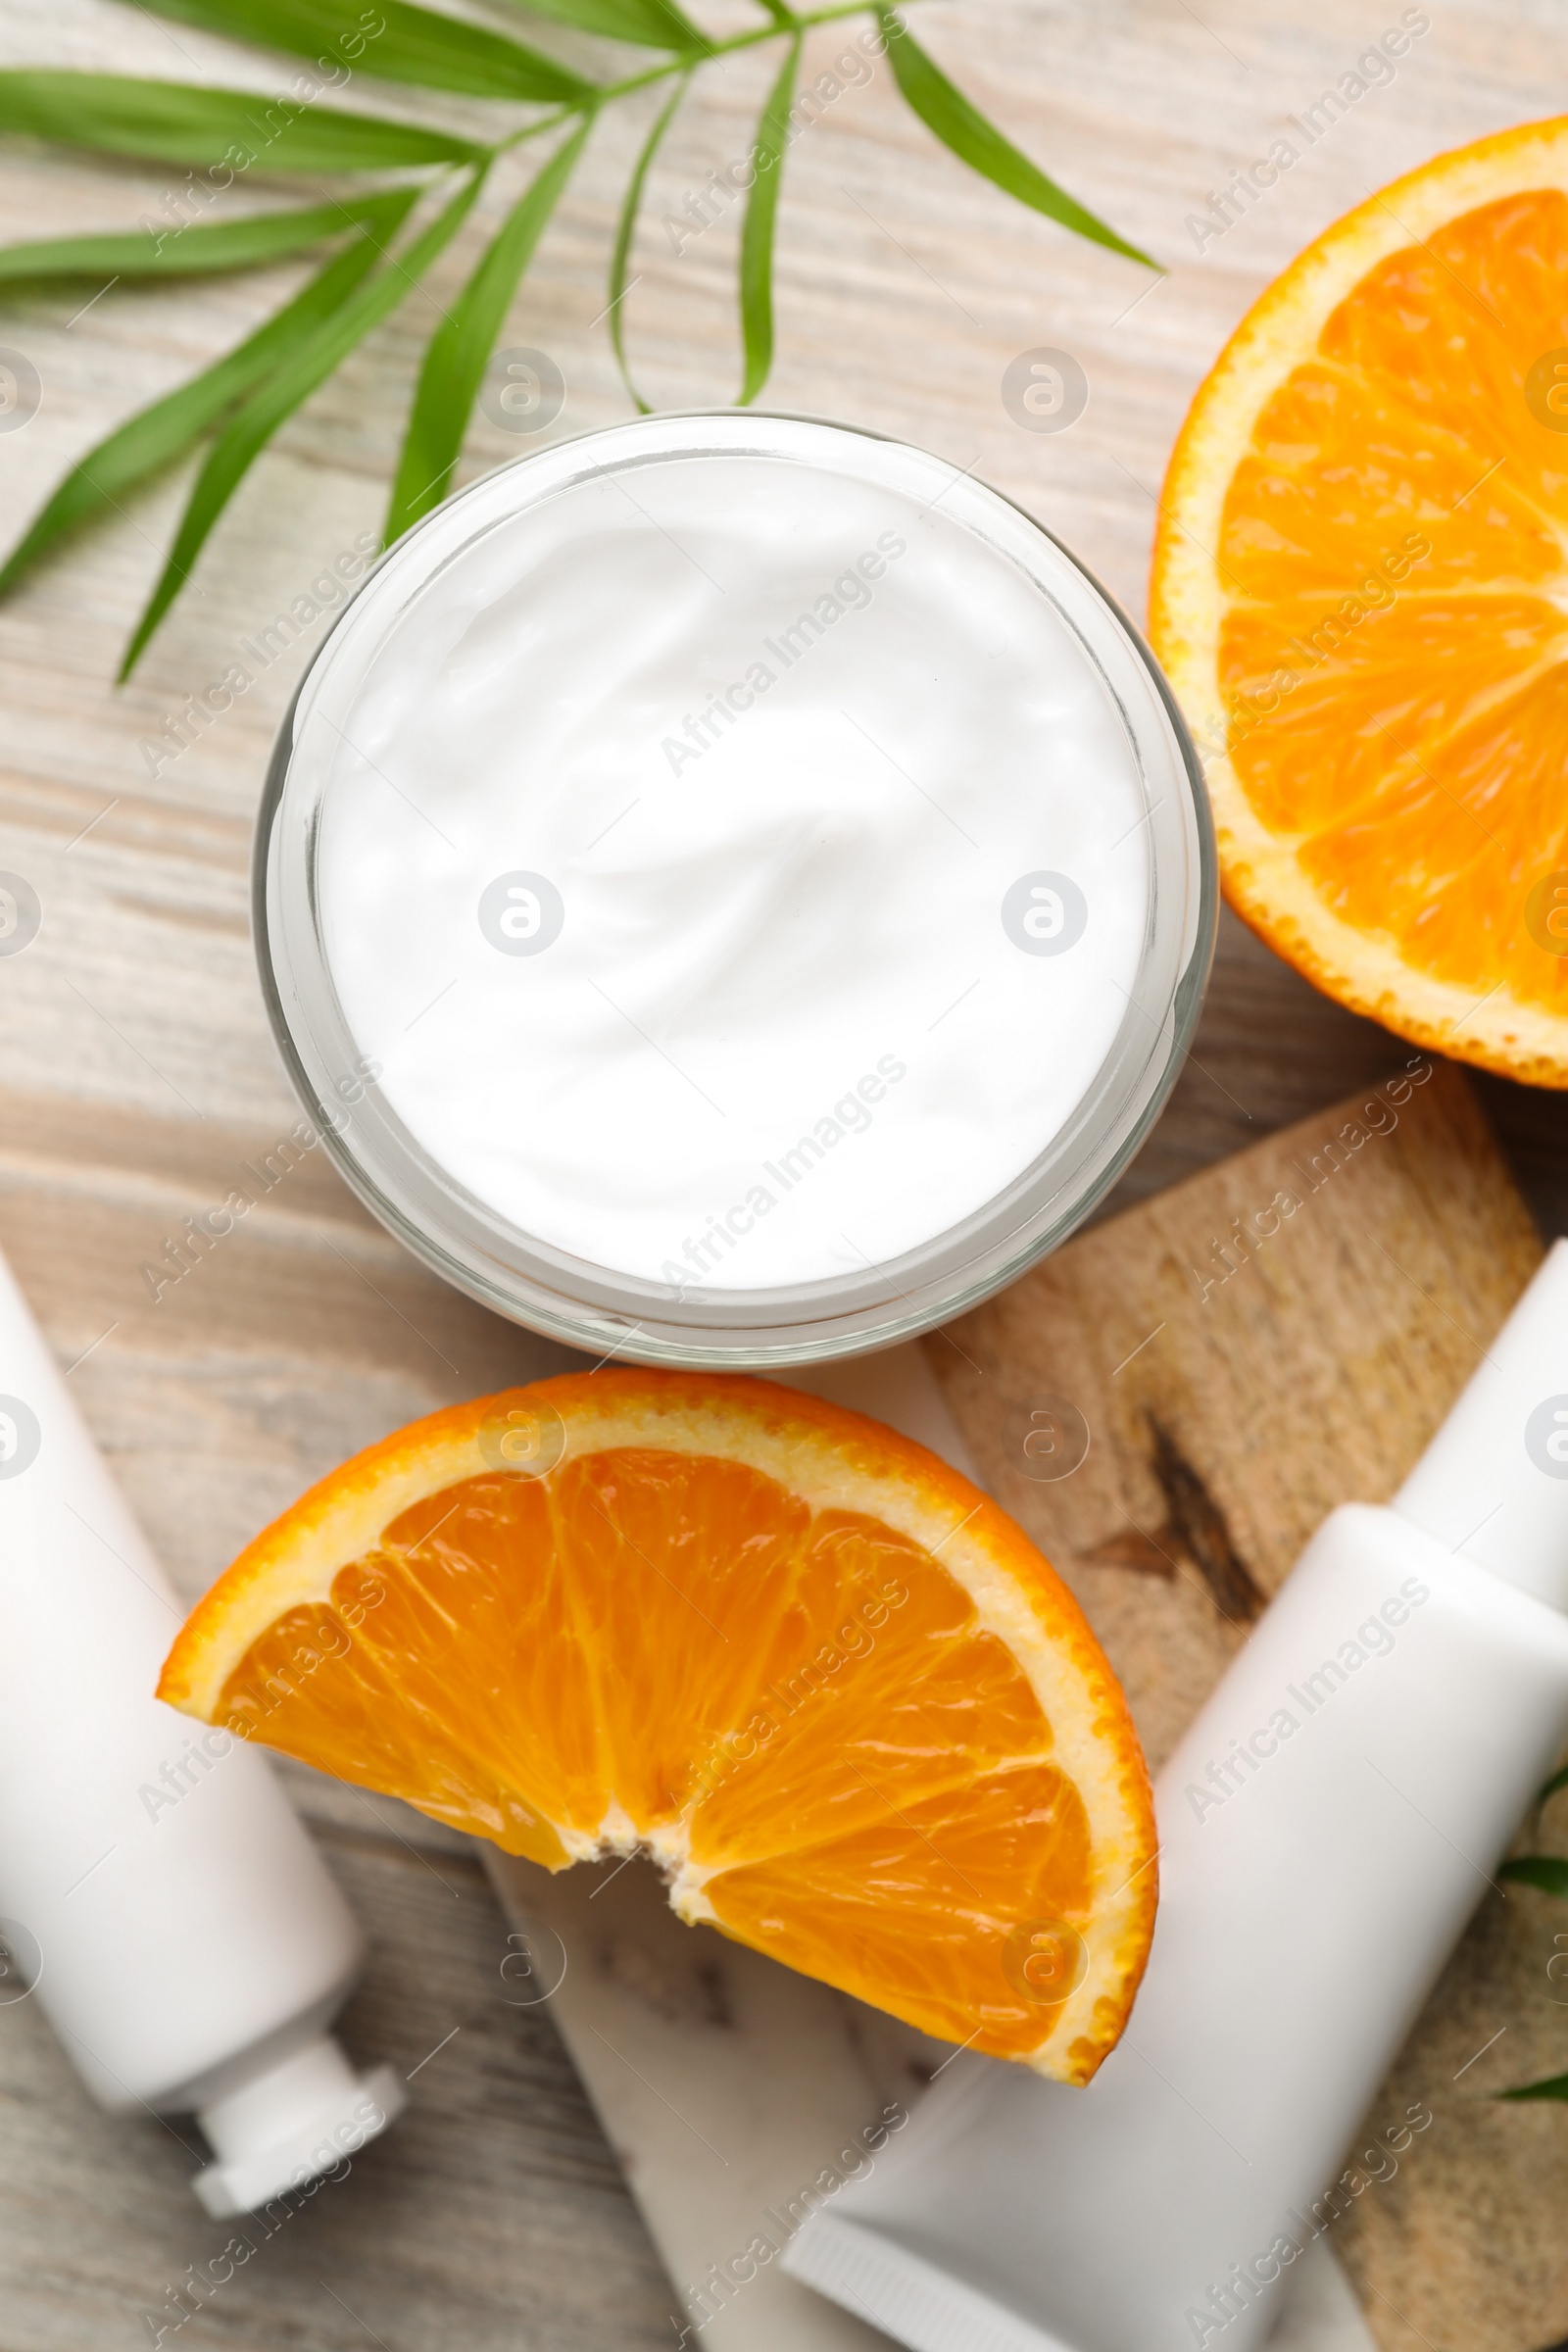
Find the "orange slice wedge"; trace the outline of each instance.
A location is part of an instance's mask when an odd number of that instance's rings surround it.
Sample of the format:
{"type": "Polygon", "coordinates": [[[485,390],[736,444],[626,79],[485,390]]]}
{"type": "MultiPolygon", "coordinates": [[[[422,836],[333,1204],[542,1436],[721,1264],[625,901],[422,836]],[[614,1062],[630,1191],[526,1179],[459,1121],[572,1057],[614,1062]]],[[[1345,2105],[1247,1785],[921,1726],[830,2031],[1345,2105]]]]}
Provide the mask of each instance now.
{"type": "Polygon", "coordinates": [[[550,1867],[645,1848],[664,1869],[674,1909],[945,2037],[1084,2082],[1118,2038],[1146,1960],[1155,1902],[1154,1834],[1148,1777],[1123,1696],[1074,1599],[1015,1524],[942,1461],[875,1422],[783,1388],[744,1377],[611,1371],[547,1381],[417,1421],[324,1479],[249,1546],[194,1610],[167,1661],[159,1693],[176,1707],[383,1792],[550,1867]]]}
{"type": "Polygon", "coordinates": [[[1246,318],[1193,404],[1166,480],[1152,586],[1151,635],[1205,753],[1227,896],[1250,925],[1324,990],[1416,1043],[1544,1086],[1568,1087],[1568,119],[1513,129],[1434,161],[1350,213],[1308,247],[1246,318]]]}

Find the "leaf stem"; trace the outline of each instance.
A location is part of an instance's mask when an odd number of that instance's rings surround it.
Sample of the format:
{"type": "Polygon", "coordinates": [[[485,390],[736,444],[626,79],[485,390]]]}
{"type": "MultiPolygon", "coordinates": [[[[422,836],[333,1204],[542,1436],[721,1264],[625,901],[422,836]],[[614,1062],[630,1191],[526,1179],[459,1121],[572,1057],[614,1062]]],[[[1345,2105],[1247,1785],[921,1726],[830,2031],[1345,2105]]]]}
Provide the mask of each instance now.
{"type": "Polygon", "coordinates": [[[563,106],[493,144],[484,151],[491,160],[522,143],[555,127],[563,122],[580,117],[592,118],[597,112],[600,101],[596,100],[591,104],[563,106]]]}
{"type": "Polygon", "coordinates": [[[700,61],[685,53],[620,80],[595,87],[582,100],[562,106],[482,150],[492,159],[572,118],[596,116],[604,107],[620,98],[679,74],[691,74],[694,65],[781,38],[793,38],[820,24],[879,14],[879,0],[837,0],[837,4],[798,13],[782,6],[774,15],[769,0],[762,0],[773,21],[712,44],[700,61]]]}
{"type": "MultiPolygon", "coordinates": [[[[792,37],[821,24],[858,16],[878,14],[876,0],[842,0],[840,4],[789,15],[713,44],[710,55],[716,58],[780,38],[792,37]]],[[[597,107],[689,69],[689,61],[678,58],[598,89],[594,102],[597,107]]]]}

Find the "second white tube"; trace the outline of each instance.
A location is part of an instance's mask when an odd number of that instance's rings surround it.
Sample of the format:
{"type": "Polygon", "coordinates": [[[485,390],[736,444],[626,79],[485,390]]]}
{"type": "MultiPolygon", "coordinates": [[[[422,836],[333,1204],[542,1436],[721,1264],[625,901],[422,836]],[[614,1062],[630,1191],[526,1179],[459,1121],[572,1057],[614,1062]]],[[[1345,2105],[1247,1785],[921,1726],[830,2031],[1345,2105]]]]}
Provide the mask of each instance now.
{"type": "MultiPolygon", "coordinates": [[[[1149,1970],[1124,2038],[1086,2091],[1069,2090],[993,2061],[959,2060],[871,2179],[803,2230],[786,2267],[923,2352],[1252,2352],[1279,2317],[1280,2281],[1348,2199],[1327,2197],[1353,2132],[1568,1730],[1568,1243],[1558,1245],[1394,1508],[1342,1507],[1326,1521],[1157,1781],[1162,1898],[1149,1970]]],[[[1409,2151],[1420,2118],[1371,2117],[1395,2151],[1409,2151]]]]}

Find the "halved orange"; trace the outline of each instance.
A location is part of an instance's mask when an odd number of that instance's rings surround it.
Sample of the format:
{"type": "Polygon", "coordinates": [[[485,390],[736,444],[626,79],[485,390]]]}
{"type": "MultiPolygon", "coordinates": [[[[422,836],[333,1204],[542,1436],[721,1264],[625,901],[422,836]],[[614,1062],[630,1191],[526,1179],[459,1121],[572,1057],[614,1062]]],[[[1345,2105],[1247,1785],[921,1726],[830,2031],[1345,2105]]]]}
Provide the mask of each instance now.
{"type": "Polygon", "coordinates": [[[1516,128],[1431,162],[1347,216],[1311,244],[1251,310],[1197,396],[1167,473],[1153,566],[1150,631],[1204,751],[1228,898],[1261,935],[1327,992],[1419,1044],[1544,1086],[1568,1087],[1568,118],[1516,128]]]}
{"type": "Polygon", "coordinates": [[[579,1858],[647,1849],[666,1871],[674,1909],[945,2037],[1084,2082],[1119,2036],[1146,1960],[1155,1902],[1155,1842],[1149,1781],[1123,1696],[1074,1599],[1018,1528],[981,1493],[924,1449],[862,1416],[753,1378],[617,1370],[555,1379],[434,1414],[370,1448],[311,1490],[222,1574],[177,1637],[159,1689],[167,1701],[558,1869],[579,1858]]]}

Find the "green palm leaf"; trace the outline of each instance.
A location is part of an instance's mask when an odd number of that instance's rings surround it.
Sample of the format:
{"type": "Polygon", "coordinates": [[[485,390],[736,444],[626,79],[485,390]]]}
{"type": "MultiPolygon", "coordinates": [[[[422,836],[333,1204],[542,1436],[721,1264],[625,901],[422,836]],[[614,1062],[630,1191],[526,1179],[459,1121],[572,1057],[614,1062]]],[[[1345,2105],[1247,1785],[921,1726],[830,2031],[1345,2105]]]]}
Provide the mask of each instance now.
{"type": "Polygon", "coordinates": [[[399,0],[376,0],[372,7],[356,0],[148,0],[158,14],[263,46],[303,55],[326,69],[345,65],[375,77],[500,100],[559,103],[587,96],[591,84],[539,52],[474,24],[399,0]]]}
{"type": "Polygon", "coordinates": [[[647,47],[707,52],[711,48],[708,38],[672,0],[525,0],[531,10],[582,30],[647,47]]]}
{"type": "Polygon", "coordinates": [[[510,304],[587,138],[592,124],[584,122],[545,165],[506,220],[429,343],[413,408],[382,535],[387,545],[445,497],[483,374],[510,304]]]}
{"type": "Polygon", "coordinates": [[[773,263],[776,220],[788,127],[802,47],[802,33],[797,29],[762,113],[752,157],[756,174],[748,197],[740,258],[740,298],[744,350],[744,375],[738,405],[749,405],[762,388],[771,369],[774,338],[773,300],[773,263]]]}
{"type": "Polygon", "coordinates": [[[1544,2100],[1568,2100],[1568,2073],[1495,2094],[1500,2100],[1515,2101],[1544,2100]]]}
{"type": "Polygon", "coordinates": [[[1157,265],[1071,197],[1009,141],[961,94],[892,12],[883,7],[879,17],[900,90],[916,115],[953,153],[1000,188],[1076,233],[1154,269],[1157,265]]]}
{"type": "MultiPolygon", "coordinates": [[[[799,10],[790,0],[758,0],[758,21],[722,37],[707,35],[679,0],[517,0],[521,16],[660,54],[649,67],[601,83],[469,10],[408,0],[126,0],[126,5],[299,60],[279,92],[51,69],[0,70],[0,131],[184,169],[187,183],[137,228],[0,247],[0,289],[55,280],[156,282],[267,265],[345,234],[346,242],[288,304],[233,351],[105,437],[60,483],[0,570],[2,594],[67,530],[112,507],[140,481],[213,435],[167,563],[126,653],[127,672],[178,590],[232,491],[280,424],[393,309],[460,227],[495,156],[566,121],[564,143],[508,216],[426,349],[391,494],[388,530],[400,530],[432,507],[450,484],[486,361],[591,124],[610,103],[666,79],[673,84],[637,154],[611,243],[607,315],[613,356],[633,403],[648,413],[628,368],[625,323],[632,248],[652,168],[693,74],[702,64],[777,39],[786,51],[758,124],[740,244],[741,403],[755,401],[770,373],[775,348],[775,260],[780,194],[804,37],[811,25],[863,12],[835,0],[799,10]],[[361,187],[346,201],[227,219],[228,193],[242,175],[443,174],[464,167],[465,184],[398,256],[377,261],[422,192],[418,186],[361,187]],[[332,107],[325,99],[355,75],[541,111],[486,141],[433,124],[332,107]]],[[[865,0],[864,15],[885,36],[902,95],[939,140],[1007,194],[1116,252],[1146,259],[1064,191],[976,110],[905,28],[906,0],[865,0]]]]}
{"type": "Polygon", "coordinates": [[[447,132],[326,109],[300,99],[104,74],[33,70],[0,73],[0,131],[24,132],[53,142],[233,173],[259,165],[266,172],[324,173],[388,170],[474,160],[480,152],[472,142],[447,132]]]}
{"type": "Polygon", "coordinates": [[[388,220],[385,196],[377,194],[220,222],[195,222],[181,227],[172,218],[167,231],[146,227],[130,233],[106,233],[41,241],[0,248],[0,282],[16,283],[68,277],[140,279],[202,274],[262,266],[322,242],[356,225],[388,220]]]}
{"type": "Polygon", "coordinates": [[[260,329],[201,374],[124,422],[81,459],[55,490],[0,571],[0,595],[6,594],[64,531],[111,507],[142,480],[179,458],[227,411],[272,371],[286,353],[328,319],[373,266],[382,240],[394,234],[418,193],[411,189],[391,192],[360,204],[360,235],[260,329]]]}
{"type": "Polygon", "coordinates": [[[1499,1866],[1498,1875],[1500,1879],[1529,1885],[1555,1896],[1568,1897],[1568,1859],[1545,1855],[1527,1855],[1505,1862],[1499,1866]]]}
{"type": "Polygon", "coordinates": [[[196,480],[170,556],[127,647],[119,676],[124,680],[185,579],[224,505],[272,434],[368,334],[399,306],[462,224],[478,192],[483,174],[476,172],[402,254],[388,258],[382,270],[352,292],[314,331],[300,336],[221,431],[196,480]]]}
{"type": "Polygon", "coordinates": [[[622,203],[611,261],[609,317],[612,346],[623,381],[640,414],[651,414],[650,405],[643,400],[631,376],[625,349],[623,305],[627,291],[626,273],[632,242],[647,177],[656,154],[689,85],[690,72],[682,75],[655,122],[640,152],[622,203]]]}

